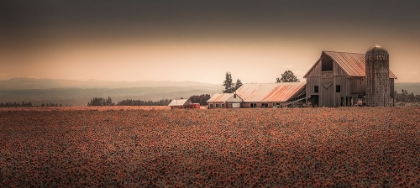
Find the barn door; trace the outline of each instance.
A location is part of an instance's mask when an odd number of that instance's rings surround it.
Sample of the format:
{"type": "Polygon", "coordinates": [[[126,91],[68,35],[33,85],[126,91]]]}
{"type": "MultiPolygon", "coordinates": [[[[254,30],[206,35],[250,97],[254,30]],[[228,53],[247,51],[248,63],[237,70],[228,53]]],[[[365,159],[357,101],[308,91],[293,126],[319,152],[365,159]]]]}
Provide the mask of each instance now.
{"type": "Polygon", "coordinates": [[[327,82],[320,84],[322,85],[321,90],[322,88],[322,102],[321,104],[322,106],[331,107],[333,106],[333,86],[332,88],[333,83],[332,80],[331,82],[327,82]]]}
{"type": "Polygon", "coordinates": [[[311,100],[312,106],[314,106],[318,107],[319,105],[319,96],[317,95],[311,95],[311,100]]]}

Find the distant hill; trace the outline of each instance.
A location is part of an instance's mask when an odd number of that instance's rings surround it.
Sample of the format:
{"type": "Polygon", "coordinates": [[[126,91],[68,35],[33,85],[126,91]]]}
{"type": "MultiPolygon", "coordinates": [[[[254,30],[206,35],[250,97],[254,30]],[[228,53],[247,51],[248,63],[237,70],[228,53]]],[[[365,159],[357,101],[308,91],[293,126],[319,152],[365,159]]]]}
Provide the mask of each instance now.
{"type": "Polygon", "coordinates": [[[402,88],[403,89],[408,91],[409,93],[413,92],[415,96],[416,95],[420,95],[420,83],[395,83],[395,90],[399,93],[401,93],[402,88]]]}
{"type": "Polygon", "coordinates": [[[35,105],[40,105],[43,103],[52,103],[57,104],[78,106],[82,105],[84,106],[94,97],[111,97],[115,103],[124,99],[145,100],[151,100],[155,101],[163,99],[186,98],[195,95],[220,93],[224,87],[220,85],[188,81],[183,82],[161,81],[116,82],[112,81],[99,81],[95,80],[83,81],[66,80],[44,79],[19,78],[0,81],[0,102],[20,102],[22,101],[31,102],[35,105]]]}
{"type": "Polygon", "coordinates": [[[0,80],[0,90],[16,90],[39,89],[46,89],[69,88],[79,88],[83,89],[100,88],[106,88],[110,89],[115,88],[122,88],[145,87],[190,87],[194,86],[205,87],[215,87],[220,85],[214,84],[205,83],[190,81],[177,82],[171,81],[136,81],[132,82],[126,81],[111,81],[89,80],[85,81],[75,80],[51,79],[44,79],[28,78],[22,77],[24,78],[14,78],[7,80],[0,80]]]}

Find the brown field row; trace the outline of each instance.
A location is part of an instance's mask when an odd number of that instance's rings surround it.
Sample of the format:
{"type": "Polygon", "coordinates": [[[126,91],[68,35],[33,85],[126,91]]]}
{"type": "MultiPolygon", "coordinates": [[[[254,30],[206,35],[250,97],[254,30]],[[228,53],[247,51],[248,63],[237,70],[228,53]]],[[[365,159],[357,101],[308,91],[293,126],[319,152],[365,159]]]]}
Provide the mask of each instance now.
{"type": "MultiPolygon", "coordinates": [[[[168,106],[67,106],[63,107],[4,107],[0,108],[0,112],[3,111],[113,111],[118,110],[122,111],[127,110],[170,110],[172,109],[168,106]]],[[[207,106],[200,106],[200,109],[207,109],[207,106]]]]}
{"type": "Polygon", "coordinates": [[[420,187],[420,107],[390,108],[308,108],[181,110],[146,110],[136,107],[50,107],[25,109],[9,108],[0,110],[0,187],[84,187],[88,186],[103,187],[183,187],[187,186],[200,187],[387,187],[420,187]]]}
{"type": "Polygon", "coordinates": [[[170,110],[170,106],[66,106],[64,107],[6,107],[0,108],[0,112],[3,111],[102,111],[123,110],[121,111],[128,110],[170,110]]]}

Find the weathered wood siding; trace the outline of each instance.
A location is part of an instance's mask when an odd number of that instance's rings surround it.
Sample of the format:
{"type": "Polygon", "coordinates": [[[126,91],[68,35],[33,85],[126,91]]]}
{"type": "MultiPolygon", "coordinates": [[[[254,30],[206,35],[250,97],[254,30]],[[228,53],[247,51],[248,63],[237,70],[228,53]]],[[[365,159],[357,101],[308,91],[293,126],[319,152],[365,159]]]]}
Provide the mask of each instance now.
{"type": "MultiPolygon", "coordinates": [[[[311,98],[312,95],[319,96],[320,94],[320,88],[322,87],[320,82],[321,72],[321,60],[318,60],[315,64],[313,68],[308,73],[306,77],[306,96],[307,98],[311,98]],[[318,92],[315,92],[315,86],[318,86],[318,92]]],[[[312,100],[314,99],[310,99],[312,100]]],[[[310,101],[312,102],[314,101],[310,101]]]]}
{"type": "Polygon", "coordinates": [[[319,87],[320,97],[319,105],[321,106],[332,107],[334,104],[334,81],[332,71],[324,71],[322,72],[321,81],[321,86],[319,87]]]}
{"type": "Polygon", "coordinates": [[[349,102],[345,103],[346,102],[342,103],[342,99],[344,99],[344,102],[346,98],[350,97],[351,93],[350,85],[350,78],[344,70],[339,66],[337,62],[334,62],[333,70],[334,74],[334,100],[334,105],[332,106],[337,107],[343,105],[343,106],[348,105],[350,105],[349,102]],[[340,89],[337,93],[337,86],[341,87],[340,88],[340,89]]]}
{"type": "Polygon", "coordinates": [[[390,97],[393,98],[394,98],[394,93],[395,89],[394,84],[394,79],[389,79],[390,93],[390,97]]]}
{"type": "Polygon", "coordinates": [[[359,94],[363,95],[366,94],[366,79],[363,77],[354,77],[350,79],[350,88],[351,94],[359,94]]]}
{"type": "Polygon", "coordinates": [[[321,64],[322,60],[320,58],[317,62],[316,61],[314,66],[310,71],[309,73],[308,71],[307,77],[319,76],[318,77],[321,75],[321,68],[322,64],[321,66],[322,62],[321,64]]]}
{"type": "Polygon", "coordinates": [[[321,59],[320,68],[321,82],[320,80],[321,85],[319,89],[320,89],[320,106],[333,107],[335,102],[335,88],[334,71],[335,67],[334,64],[335,64],[331,58],[323,53],[321,59]],[[328,62],[332,62],[333,64],[332,68],[333,70],[322,71],[322,63],[323,61],[328,62]]]}
{"type": "Polygon", "coordinates": [[[319,75],[317,78],[317,76],[313,76],[311,77],[307,77],[306,82],[307,82],[306,85],[307,83],[306,90],[306,96],[309,97],[312,95],[319,95],[320,79],[319,75]],[[318,86],[318,92],[315,92],[315,86],[318,86]]]}

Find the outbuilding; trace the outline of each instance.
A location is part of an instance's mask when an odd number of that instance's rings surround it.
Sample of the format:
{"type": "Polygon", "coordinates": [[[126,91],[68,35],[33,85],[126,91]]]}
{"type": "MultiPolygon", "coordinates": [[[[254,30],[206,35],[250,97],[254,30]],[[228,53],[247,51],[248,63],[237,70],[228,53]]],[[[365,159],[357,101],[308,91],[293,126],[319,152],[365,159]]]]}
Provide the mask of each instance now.
{"type": "Polygon", "coordinates": [[[190,107],[192,103],[189,99],[176,99],[172,100],[170,104],[168,106],[172,107],[170,108],[173,109],[177,109],[190,108],[190,107]]]}
{"type": "Polygon", "coordinates": [[[243,99],[242,107],[247,108],[269,108],[285,106],[296,103],[305,103],[306,93],[306,84],[303,82],[285,82],[281,83],[263,83],[245,84],[239,88],[236,92],[239,97],[243,99]]]}

